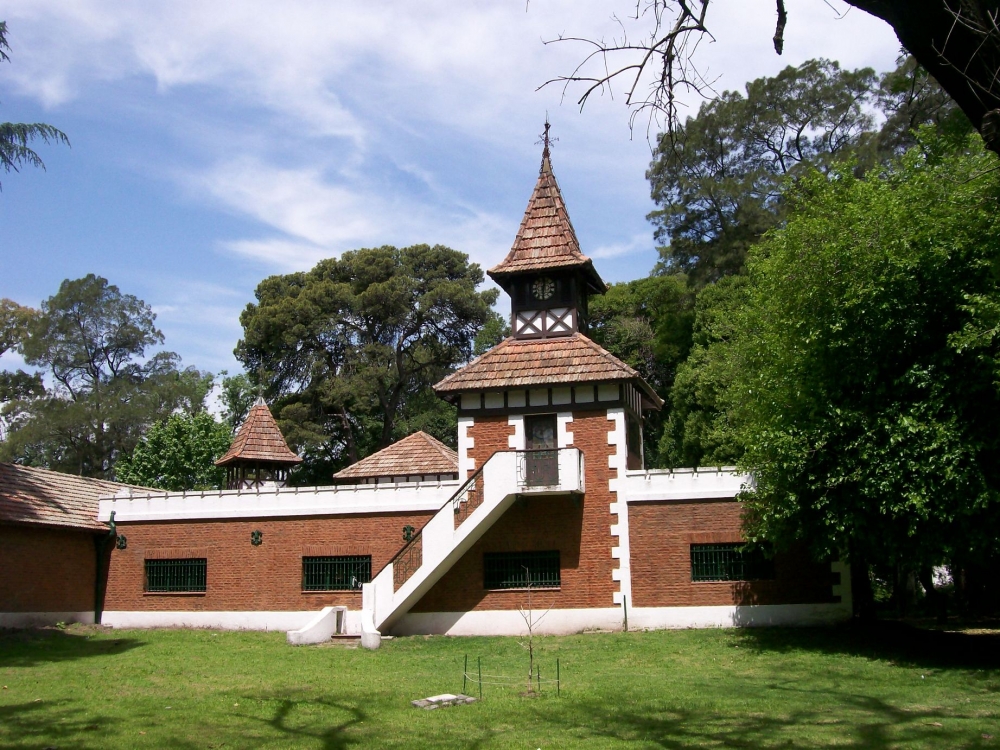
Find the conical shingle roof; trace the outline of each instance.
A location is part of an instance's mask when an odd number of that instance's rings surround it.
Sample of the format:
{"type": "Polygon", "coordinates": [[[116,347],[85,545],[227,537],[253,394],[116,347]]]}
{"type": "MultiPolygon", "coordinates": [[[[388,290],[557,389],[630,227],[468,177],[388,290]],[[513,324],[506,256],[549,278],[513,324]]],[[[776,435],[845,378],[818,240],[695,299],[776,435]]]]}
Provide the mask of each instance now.
{"type": "Polygon", "coordinates": [[[334,478],[339,480],[418,475],[449,474],[458,472],[458,458],[457,453],[432,436],[422,431],[418,431],[334,474],[334,478]]]}
{"type": "Polygon", "coordinates": [[[591,259],[582,253],[552,169],[547,149],[543,154],[539,176],[511,250],[502,262],[488,271],[489,275],[503,287],[505,279],[513,275],[536,271],[581,269],[594,290],[600,293],[605,291],[606,285],[594,268],[591,259]]]}
{"type": "Polygon", "coordinates": [[[301,463],[302,459],[290,450],[268,407],[262,398],[258,398],[249,413],[227,453],[214,463],[218,466],[230,465],[242,460],[246,461],[266,463],[293,464],[301,463]]]}

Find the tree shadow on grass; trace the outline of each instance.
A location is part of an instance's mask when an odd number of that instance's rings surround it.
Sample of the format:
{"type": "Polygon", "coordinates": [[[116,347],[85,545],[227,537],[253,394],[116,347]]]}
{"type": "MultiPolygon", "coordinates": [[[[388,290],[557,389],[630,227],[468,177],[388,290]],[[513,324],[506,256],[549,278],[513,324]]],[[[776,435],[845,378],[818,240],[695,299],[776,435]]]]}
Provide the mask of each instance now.
{"type": "Polygon", "coordinates": [[[305,698],[253,696],[250,701],[278,702],[273,714],[269,719],[254,719],[278,733],[286,740],[313,740],[323,750],[343,750],[362,741],[360,737],[349,737],[350,730],[369,718],[367,713],[356,706],[324,698],[305,698]],[[325,711],[336,711],[347,715],[346,719],[330,725],[321,719],[312,719],[305,723],[297,714],[303,711],[317,710],[325,711]]]}
{"type": "Polygon", "coordinates": [[[0,668],[24,668],[46,663],[120,654],[145,645],[143,641],[131,638],[92,638],[90,633],[84,631],[76,632],[45,628],[29,630],[0,630],[0,668]]]}
{"type": "Polygon", "coordinates": [[[801,650],[815,651],[826,654],[841,654],[908,664],[921,667],[943,669],[1000,669],[1000,633],[969,633],[922,629],[900,622],[887,621],[864,625],[853,624],[828,628],[748,628],[738,632],[741,646],[761,651],[784,653],[801,650]]]}
{"type": "Polygon", "coordinates": [[[109,717],[95,717],[78,708],[73,708],[68,700],[46,700],[0,706],[0,743],[5,736],[15,738],[19,745],[29,747],[73,748],[77,750],[99,749],[105,747],[109,732],[119,720],[109,717]]]}
{"type": "MultiPolygon", "coordinates": [[[[971,718],[932,709],[904,711],[875,697],[823,691],[815,696],[815,708],[791,710],[778,716],[737,710],[729,714],[677,706],[652,708],[647,712],[633,708],[619,708],[602,702],[573,702],[562,709],[545,715],[543,719],[574,736],[585,738],[592,746],[609,746],[613,741],[625,744],[646,743],[665,749],[714,747],[735,748],[797,747],[804,748],[836,746],[878,750],[906,746],[984,748],[996,746],[968,727],[957,725],[956,719],[971,718]],[[830,708],[831,699],[851,713],[851,719],[839,719],[830,708]]],[[[801,701],[813,696],[798,696],[801,701]]],[[[780,689],[796,691],[794,687],[780,689]]]]}

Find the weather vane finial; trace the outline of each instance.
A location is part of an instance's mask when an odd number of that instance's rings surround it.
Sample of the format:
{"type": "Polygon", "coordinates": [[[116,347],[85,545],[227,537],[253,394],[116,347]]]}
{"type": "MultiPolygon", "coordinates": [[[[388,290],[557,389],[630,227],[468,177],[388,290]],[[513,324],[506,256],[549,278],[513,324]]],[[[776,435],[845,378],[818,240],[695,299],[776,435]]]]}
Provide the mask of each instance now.
{"type": "Polygon", "coordinates": [[[551,138],[549,134],[550,128],[550,123],[546,112],[546,116],[544,126],[544,132],[540,135],[541,140],[535,143],[543,145],[543,159],[550,159],[550,149],[552,145],[560,139],[556,138],[551,138]]]}

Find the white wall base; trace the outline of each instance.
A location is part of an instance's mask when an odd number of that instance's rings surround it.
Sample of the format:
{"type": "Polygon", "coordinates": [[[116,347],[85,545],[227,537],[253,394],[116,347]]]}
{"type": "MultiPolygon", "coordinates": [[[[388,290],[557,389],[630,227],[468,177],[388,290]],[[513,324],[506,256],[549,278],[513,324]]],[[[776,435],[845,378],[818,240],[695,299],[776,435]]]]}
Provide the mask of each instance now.
{"type": "MultiPolygon", "coordinates": [[[[842,604],[789,604],[781,605],[662,607],[629,607],[629,630],[773,626],[803,626],[832,624],[850,619],[850,609],[842,604]]],[[[154,612],[127,611],[104,611],[103,624],[118,628],[190,627],[201,628],[292,631],[302,629],[319,614],[315,611],[281,611],[261,612],[239,611],[200,612],[178,611],[154,612]]],[[[430,634],[496,636],[525,635],[527,630],[524,618],[515,610],[461,612],[409,613],[390,629],[393,635],[413,635],[430,634]]],[[[620,607],[607,608],[538,610],[534,612],[536,634],[561,635],[593,630],[622,630],[624,613],[620,607]]],[[[64,622],[93,622],[93,613],[0,613],[0,627],[26,627],[64,622]]],[[[355,635],[361,634],[361,611],[346,611],[342,631],[355,635]]]]}
{"type": "Polygon", "coordinates": [[[845,609],[842,604],[827,603],[823,604],[797,604],[729,606],[653,607],[629,608],[629,629],[665,629],[775,626],[806,626],[834,624],[849,619],[851,615],[850,608],[845,609]]]}
{"type": "Polygon", "coordinates": [[[74,623],[93,624],[95,620],[93,610],[83,612],[0,612],[0,628],[29,628],[53,625],[60,622],[65,623],[74,623]]]}
{"type": "MultiPolygon", "coordinates": [[[[527,629],[524,617],[516,610],[419,613],[408,612],[391,629],[392,635],[415,635],[430,634],[496,636],[527,635],[527,629]]],[[[567,609],[537,610],[532,611],[535,634],[558,635],[577,633],[586,630],[622,630],[623,620],[621,608],[595,608],[591,609],[567,609]]]]}
{"type": "MultiPolygon", "coordinates": [[[[142,628],[175,627],[210,628],[228,630],[288,631],[302,629],[318,616],[318,610],[303,611],[104,611],[102,619],[103,624],[118,628],[142,628]]],[[[346,634],[360,634],[360,611],[347,611],[344,616],[343,629],[346,634]]]]}
{"type": "MultiPolygon", "coordinates": [[[[799,626],[833,624],[848,619],[852,613],[841,604],[793,604],[787,605],[661,607],[657,608],[628,608],[629,630],[770,626],[787,625],[799,626]]],[[[394,635],[442,634],[448,635],[509,636],[524,636],[527,632],[525,620],[518,611],[473,611],[464,612],[408,613],[391,629],[394,635]]],[[[623,630],[623,611],[619,608],[595,608],[591,609],[557,609],[534,612],[536,634],[562,635],[594,630],[623,630]]]]}

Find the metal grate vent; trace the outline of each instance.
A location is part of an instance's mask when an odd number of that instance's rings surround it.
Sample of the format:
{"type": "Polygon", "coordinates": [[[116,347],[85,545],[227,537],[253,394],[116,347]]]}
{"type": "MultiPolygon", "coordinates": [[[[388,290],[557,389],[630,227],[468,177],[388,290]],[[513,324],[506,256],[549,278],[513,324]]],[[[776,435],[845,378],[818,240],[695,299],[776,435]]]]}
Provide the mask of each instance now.
{"type": "Polygon", "coordinates": [[[743,544],[692,544],[690,548],[692,581],[739,581],[774,579],[774,569],[773,560],[766,558],[761,550],[743,551],[743,544]]]}
{"type": "Polygon", "coordinates": [[[187,559],[145,559],[145,592],[206,592],[207,578],[207,558],[189,558],[187,559]]]}
{"type": "Polygon", "coordinates": [[[371,556],[326,556],[324,557],[303,557],[302,589],[306,591],[330,591],[359,589],[363,583],[371,582],[371,556]]]}
{"type": "Polygon", "coordinates": [[[560,586],[560,554],[558,550],[547,551],[484,553],[484,588],[489,589],[506,589],[551,588],[560,586]]]}

